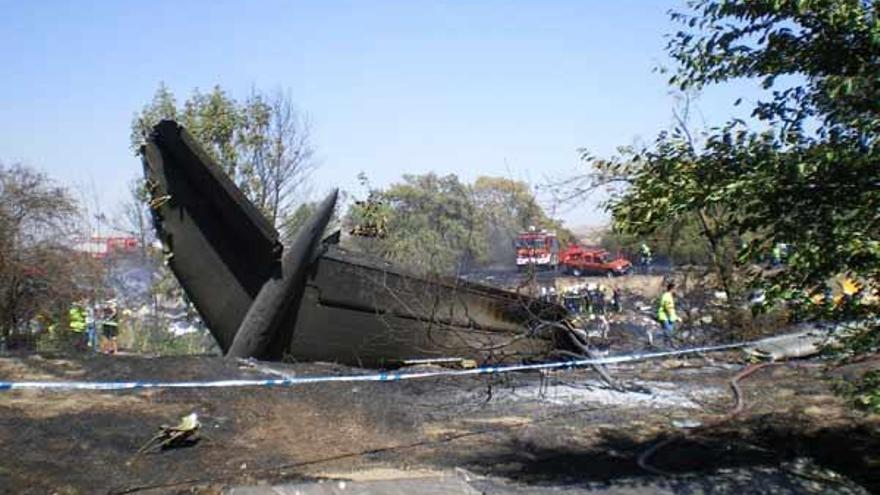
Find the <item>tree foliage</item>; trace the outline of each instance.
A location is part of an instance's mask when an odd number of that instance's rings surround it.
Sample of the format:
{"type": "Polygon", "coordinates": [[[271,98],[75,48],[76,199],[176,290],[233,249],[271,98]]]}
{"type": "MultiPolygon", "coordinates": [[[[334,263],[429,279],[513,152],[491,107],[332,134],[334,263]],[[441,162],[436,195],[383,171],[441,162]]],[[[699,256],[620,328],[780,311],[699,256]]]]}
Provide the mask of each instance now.
{"type": "MultiPolygon", "coordinates": [[[[301,204],[282,219],[280,227],[282,238],[285,242],[290,242],[310,218],[317,212],[320,205],[320,201],[309,201],[301,204]]],[[[324,231],[324,236],[328,236],[341,229],[341,220],[339,212],[339,208],[336,208],[333,212],[324,231]]],[[[340,191],[339,195],[338,204],[344,204],[347,198],[347,193],[340,191]]]]}
{"type": "Polygon", "coordinates": [[[561,242],[565,244],[575,242],[575,237],[559,220],[551,218],[539,203],[527,183],[502,177],[481,176],[477,178],[473,185],[474,200],[482,213],[491,260],[510,260],[516,255],[513,247],[517,233],[526,230],[531,226],[557,232],[561,242]]]}
{"type": "MultiPolygon", "coordinates": [[[[661,135],[652,143],[623,160],[604,161],[605,172],[626,174],[630,185],[609,203],[619,230],[645,235],[679,218],[694,214],[715,239],[733,235],[742,241],[737,259],[744,264],[765,254],[779,242],[790,246],[789,257],[783,270],[753,270],[748,284],[766,288],[769,300],[794,302],[808,307],[811,297],[824,292],[832,279],[843,274],[864,284],[864,296],[857,304],[808,308],[814,318],[877,321],[876,295],[880,257],[880,149],[877,130],[880,125],[880,18],[880,2],[855,0],[704,0],[690,3],[685,11],[670,14],[682,29],[670,37],[668,50],[676,65],[669,82],[685,91],[742,78],[757,78],[766,91],[751,113],[762,129],[756,131],[737,119],[710,131],[699,147],[682,128],[661,135]]],[[[880,341],[875,323],[851,331],[841,351],[845,356],[878,352],[880,341]]]]}
{"type": "MultiPolygon", "coordinates": [[[[687,265],[713,268],[712,263],[711,248],[704,235],[699,221],[695,215],[685,215],[670,221],[648,235],[641,235],[630,232],[621,232],[613,229],[609,229],[603,233],[601,243],[604,248],[612,252],[620,251],[628,258],[632,260],[639,260],[641,243],[647,244],[653,253],[654,259],[660,262],[667,262],[673,266],[680,266],[687,265]]],[[[727,249],[721,259],[730,259],[735,252],[735,246],[731,246],[731,239],[726,238],[722,241],[727,249]]]]}
{"type": "Polygon", "coordinates": [[[701,156],[716,146],[711,130],[696,132],[690,128],[690,116],[696,93],[689,91],[675,93],[677,102],[673,109],[674,125],[672,129],[661,132],[650,145],[619,147],[617,155],[607,159],[594,158],[587,150],[581,150],[582,159],[590,163],[592,172],[564,186],[567,193],[576,197],[600,188],[606,188],[611,198],[604,204],[612,214],[615,225],[602,241],[607,247],[624,249],[631,256],[637,256],[639,246],[646,242],[656,254],[672,263],[705,266],[712,272],[728,295],[728,300],[735,303],[741,299],[745,291],[743,271],[747,264],[738,263],[737,252],[748,235],[730,221],[738,213],[715,200],[714,185],[724,170],[713,163],[701,163],[701,156]]]}
{"type": "Polygon", "coordinates": [[[206,94],[195,89],[180,109],[173,94],[164,84],[160,84],[152,100],[133,119],[131,129],[131,146],[136,153],[154,125],[163,119],[173,119],[182,123],[258,208],[277,226],[298,205],[294,194],[299,191],[315,166],[309,123],[296,109],[289,96],[281,92],[270,94],[254,91],[242,102],[238,102],[227,94],[219,85],[206,94]]]}
{"type": "Polygon", "coordinates": [[[573,239],[573,235],[545,213],[526,183],[498,177],[479,177],[472,185],[464,183],[455,175],[439,176],[433,173],[423,175],[404,175],[402,182],[393,184],[384,190],[371,190],[368,202],[352,205],[347,215],[346,223],[351,227],[372,220],[364,217],[380,217],[384,223],[385,237],[365,239],[355,237],[352,241],[357,247],[403,263],[421,272],[456,273],[495,262],[513,262],[513,241],[518,233],[532,225],[542,228],[558,230],[563,239],[573,239]]]}
{"type": "Polygon", "coordinates": [[[69,244],[79,220],[77,204],[67,190],[57,185],[44,174],[23,165],[5,166],[0,162],[0,336],[6,337],[15,332],[24,330],[24,325],[40,315],[55,320],[65,312],[70,302],[84,296],[100,284],[100,267],[94,265],[88,257],[72,251],[69,244]]]}
{"type": "Polygon", "coordinates": [[[843,273],[868,281],[876,281],[880,264],[880,225],[876,222],[880,204],[880,166],[877,133],[880,117],[877,78],[880,67],[879,2],[847,1],[800,1],[696,2],[690,13],[675,13],[672,17],[687,26],[670,40],[669,51],[680,67],[670,82],[686,87],[698,87],[742,77],[758,77],[769,91],[767,99],[756,103],[752,114],[769,128],[755,133],[736,121],[713,133],[706,150],[698,156],[698,170],[713,184],[705,198],[731,212],[727,227],[755,234],[742,258],[752,257],[779,241],[792,245],[787,269],[762,279],[775,297],[800,297],[804,291],[820,291],[831,277],[843,273]]]}
{"type": "Polygon", "coordinates": [[[352,239],[358,247],[391,260],[401,262],[420,272],[451,273],[477,263],[485,262],[487,249],[485,238],[477,231],[481,226],[471,190],[454,175],[439,176],[433,173],[422,175],[404,175],[401,182],[393,184],[383,191],[371,191],[369,213],[364,206],[354,205],[349,212],[349,225],[356,225],[377,217],[384,217],[386,234],[383,238],[352,239]]]}

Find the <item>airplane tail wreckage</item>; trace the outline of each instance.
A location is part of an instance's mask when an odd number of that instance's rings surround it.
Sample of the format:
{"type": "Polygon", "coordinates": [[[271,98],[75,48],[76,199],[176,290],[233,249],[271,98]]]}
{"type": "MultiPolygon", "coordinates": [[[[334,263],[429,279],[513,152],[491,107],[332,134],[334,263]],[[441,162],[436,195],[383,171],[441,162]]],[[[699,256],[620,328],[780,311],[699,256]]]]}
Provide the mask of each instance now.
{"type": "Polygon", "coordinates": [[[328,195],[290,243],[283,245],[276,230],[182,126],[168,119],[156,125],[141,150],[155,227],[166,251],[167,262],[224,353],[232,357],[278,360],[330,361],[365,366],[388,366],[408,360],[452,357],[474,359],[481,363],[519,360],[543,355],[555,348],[559,324],[565,313],[560,306],[516,293],[454,279],[431,279],[409,274],[387,262],[345,250],[338,246],[339,232],[322,239],[337,201],[337,190],[328,195]]]}

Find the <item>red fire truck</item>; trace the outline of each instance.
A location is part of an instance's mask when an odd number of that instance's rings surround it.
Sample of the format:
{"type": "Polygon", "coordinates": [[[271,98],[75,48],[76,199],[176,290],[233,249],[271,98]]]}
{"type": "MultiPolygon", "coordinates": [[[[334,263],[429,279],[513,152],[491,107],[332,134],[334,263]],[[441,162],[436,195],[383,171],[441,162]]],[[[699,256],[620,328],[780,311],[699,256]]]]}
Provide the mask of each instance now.
{"type": "Polygon", "coordinates": [[[559,262],[559,242],[555,232],[549,232],[545,230],[537,230],[531,226],[528,231],[519,233],[515,242],[516,256],[516,265],[519,270],[525,270],[527,267],[532,266],[538,269],[544,269],[555,270],[559,262]]]}

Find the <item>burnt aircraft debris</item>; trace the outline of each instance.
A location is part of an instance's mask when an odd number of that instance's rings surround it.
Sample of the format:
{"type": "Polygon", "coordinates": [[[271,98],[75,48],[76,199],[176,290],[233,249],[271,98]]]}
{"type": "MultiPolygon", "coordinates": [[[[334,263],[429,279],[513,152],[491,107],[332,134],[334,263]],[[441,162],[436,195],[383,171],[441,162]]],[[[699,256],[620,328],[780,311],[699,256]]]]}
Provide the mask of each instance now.
{"type": "Polygon", "coordinates": [[[566,313],[560,306],[523,295],[456,279],[418,277],[386,262],[338,247],[338,233],[321,239],[336,204],[337,192],[331,192],[289,245],[283,245],[276,230],[182,126],[166,119],[155,126],[141,151],[155,227],[166,251],[167,262],[225,354],[237,358],[319,360],[366,366],[390,365],[409,359],[448,357],[470,358],[483,363],[515,360],[541,355],[555,348],[559,326],[566,313]]]}
{"type": "Polygon", "coordinates": [[[363,221],[353,227],[350,231],[351,236],[365,237],[384,238],[387,234],[387,226],[388,218],[382,213],[383,202],[377,198],[375,193],[372,191],[366,201],[356,201],[354,205],[358,208],[363,221]]]}

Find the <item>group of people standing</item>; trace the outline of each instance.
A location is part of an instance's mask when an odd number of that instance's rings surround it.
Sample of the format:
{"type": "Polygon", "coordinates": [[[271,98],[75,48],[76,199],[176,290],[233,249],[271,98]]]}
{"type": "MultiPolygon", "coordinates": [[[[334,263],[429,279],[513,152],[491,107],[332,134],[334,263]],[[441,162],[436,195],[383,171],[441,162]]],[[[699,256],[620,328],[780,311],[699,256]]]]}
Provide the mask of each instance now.
{"type": "Polygon", "coordinates": [[[71,305],[68,314],[68,325],[71,332],[77,336],[75,345],[77,349],[84,351],[90,349],[95,352],[102,352],[108,354],[116,354],[118,350],[118,335],[119,331],[118,310],[116,302],[112,300],[103,304],[97,305],[91,305],[86,301],[77,301],[71,305]]]}
{"type": "MultiPolygon", "coordinates": [[[[561,296],[557,296],[554,288],[541,288],[541,299],[547,301],[561,304],[576,322],[585,324],[597,318],[601,324],[603,337],[607,337],[607,314],[614,312],[620,312],[622,308],[619,290],[598,284],[590,284],[580,287],[574,287],[564,292],[561,296]]],[[[671,281],[665,283],[664,290],[657,301],[656,320],[660,325],[663,344],[669,347],[673,347],[674,343],[676,324],[681,321],[676,311],[675,296],[675,283],[671,281]]],[[[649,331],[649,341],[654,344],[653,335],[649,331]]]]}
{"type": "Polygon", "coordinates": [[[596,284],[586,284],[588,285],[570,288],[563,292],[560,297],[557,293],[555,287],[542,287],[540,298],[545,301],[561,304],[572,314],[602,315],[609,311],[617,312],[621,311],[620,295],[618,289],[596,284]]]}

